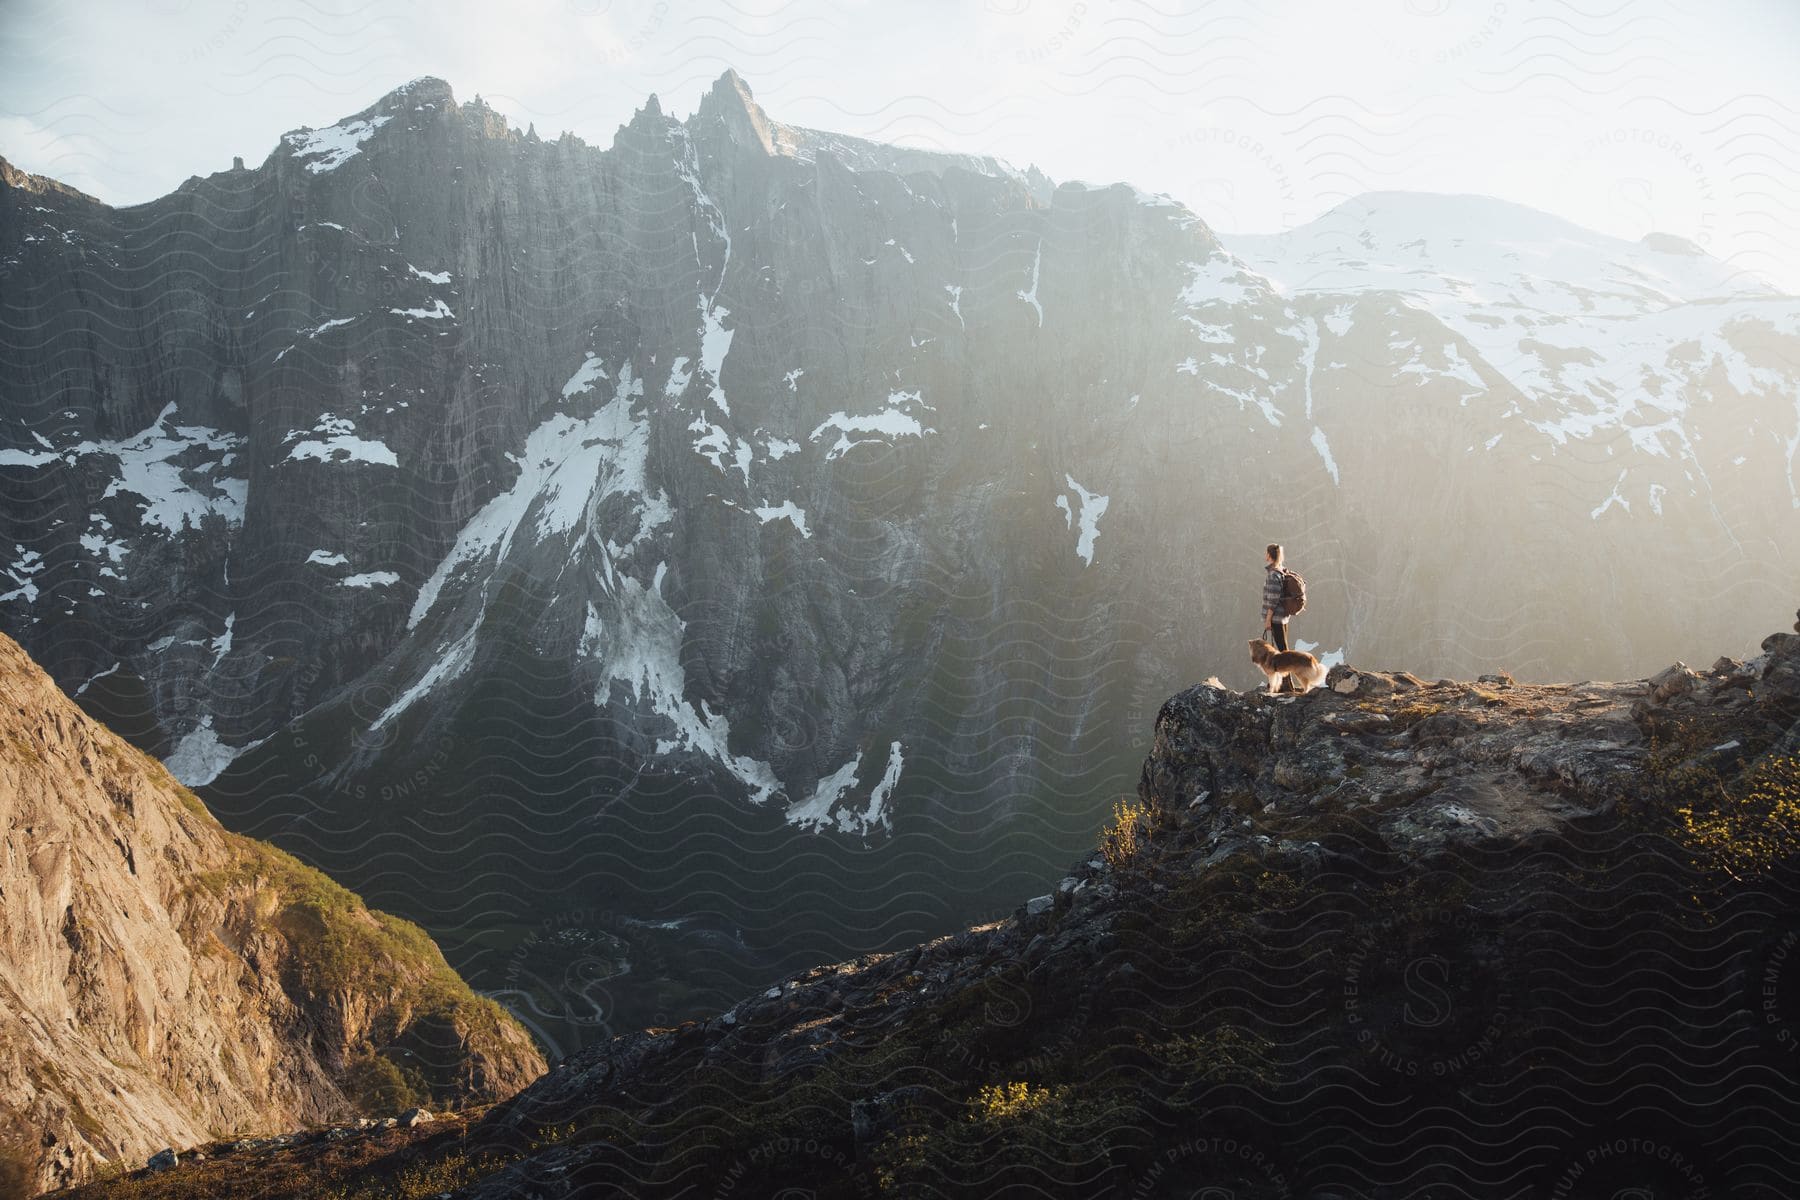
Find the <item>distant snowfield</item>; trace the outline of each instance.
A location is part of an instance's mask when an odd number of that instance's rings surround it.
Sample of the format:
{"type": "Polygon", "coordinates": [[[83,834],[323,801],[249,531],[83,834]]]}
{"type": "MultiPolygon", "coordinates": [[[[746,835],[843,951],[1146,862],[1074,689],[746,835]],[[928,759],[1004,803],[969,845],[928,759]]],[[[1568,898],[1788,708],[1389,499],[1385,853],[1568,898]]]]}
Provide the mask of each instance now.
{"type": "MultiPolygon", "coordinates": [[[[1534,405],[1530,412],[1508,411],[1559,446],[1621,432],[1644,454],[1688,460],[1698,489],[1706,485],[1685,421],[1694,380],[1718,369],[1737,393],[1768,396],[1796,412],[1787,473],[1791,502],[1800,508],[1800,402],[1789,369],[1753,361],[1743,348],[1769,329],[1792,336],[1800,324],[1800,306],[1762,281],[1677,238],[1653,234],[1638,242],[1608,237],[1536,210],[1484,197],[1379,192],[1346,202],[1312,223],[1277,235],[1220,235],[1233,254],[1285,296],[1391,294],[1402,306],[1428,313],[1452,335],[1439,346],[1422,346],[1405,339],[1391,343],[1399,376],[1448,378],[1468,387],[1464,403],[1508,383],[1534,405]]],[[[1344,302],[1323,317],[1320,326],[1339,339],[1353,334],[1356,305],[1344,302]]],[[[1607,497],[1596,496],[1596,518],[1613,506],[1629,510],[1628,481],[1622,476],[1607,497]]],[[[1325,429],[1315,426],[1312,444],[1335,481],[1339,476],[1325,429]]],[[[1664,484],[1637,484],[1651,512],[1661,515],[1664,484]]],[[[1491,452],[1502,440],[1496,435],[1480,444],[1491,452]]],[[[1199,371],[1193,358],[1177,370],[1199,371]]]]}
{"type": "Polygon", "coordinates": [[[104,495],[110,496],[123,492],[142,498],[141,515],[143,522],[174,534],[181,531],[184,522],[196,528],[207,514],[216,514],[232,524],[241,524],[248,482],[221,478],[212,485],[217,494],[201,493],[186,478],[174,460],[201,446],[219,456],[207,474],[229,465],[228,456],[242,444],[242,439],[207,427],[173,425],[175,405],[171,402],[142,434],[117,442],[80,444],[72,453],[111,454],[119,459],[120,475],[104,495]]]}
{"type": "Polygon", "coordinates": [[[1739,295],[1770,296],[1778,293],[1764,281],[1674,239],[1654,237],[1637,242],[1608,237],[1546,213],[1489,197],[1392,192],[1360,195],[1296,230],[1271,235],[1219,235],[1232,252],[1284,293],[1393,291],[1488,307],[1512,307],[1561,317],[1612,317],[1637,315],[1679,304],[1739,295]]]}
{"type": "Polygon", "coordinates": [[[1183,319],[1195,324],[1201,323],[1186,313],[1215,304],[1238,304],[1263,300],[1273,290],[1266,281],[1232,255],[1211,257],[1203,262],[1189,262],[1184,265],[1190,274],[1189,282],[1180,295],[1178,311],[1183,314],[1183,319]]]}

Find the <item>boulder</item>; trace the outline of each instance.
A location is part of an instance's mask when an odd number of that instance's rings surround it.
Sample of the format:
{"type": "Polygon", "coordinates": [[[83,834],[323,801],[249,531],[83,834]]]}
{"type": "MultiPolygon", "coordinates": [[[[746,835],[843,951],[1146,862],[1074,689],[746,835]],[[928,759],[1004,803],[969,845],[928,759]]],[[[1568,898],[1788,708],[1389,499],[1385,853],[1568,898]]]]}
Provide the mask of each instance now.
{"type": "Polygon", "coordinates": [[[165,1148],[150,1157],[146,1165],[149,1170],[158,1172],[171,1169],[179,1164],[179,1156],[173,1148],[165,1148]]]}
{"type": "Polygon", "coordinates": [[[1760,647],[1766,655],[1771,657],[1800,655],[1800,633],[1792,634],[1777,632],[1762,640],[1760,647]]]}
{"type": "Polygon", "coordinates": [[[1764,640],[1762,644],[1765,654],[1760,676],[1752,688],[1758,708],[1772,721],[1785,725],[1800,717],[1800,635],[1777,633],[1764,640]]]}
{"type": "Polygon", "coordinates": [[[1692,690],[1697,674],[1681,662],[1677,662],[1647,680],[1649,699],[1656,704],[1666,704],[1671,700],[1692,690]]]}
{"type": "Polygon", "coordinates": [[[1345,667],[1343,675],[1335,683],[1329,675],[1328,681],[1335,691],[1346,694],[1353,692],[1363,698],[1377,698],[1392,695],[1401,689],[1402,685],[1396,682],[1396,677],[1382,672],[1374,671],[1360,671],[1345,667]],[[1355,684],[1347,689],[1338,686],[1346,679],[1355,679],[1355,684]]]}
{"type": "Polygon", "coordinates": [[[413,1107],[403,1112],[398,1118],[398,1124],[402,1127],[414,1127],[428,1123],[434,1120],[433,1114],[420,1107],[413,1107]]]}

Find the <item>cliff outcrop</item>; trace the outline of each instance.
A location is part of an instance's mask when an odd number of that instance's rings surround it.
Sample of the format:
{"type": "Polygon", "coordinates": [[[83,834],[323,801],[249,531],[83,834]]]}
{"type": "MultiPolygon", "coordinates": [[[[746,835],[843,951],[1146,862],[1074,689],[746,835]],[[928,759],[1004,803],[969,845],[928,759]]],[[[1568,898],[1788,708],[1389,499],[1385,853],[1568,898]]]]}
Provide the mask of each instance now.
{"type": "Polygon", "coordinates": [[[71,1183],[101,1169],[140,1168],[151,1155],[234,1135],[274,1132],[365,1113],[390,1115],[409,1105],[489,1102],[511,1094],[544,1070],[544,1061],[528,1035],[499,1006],[471,992],[420,928],[381,912],[280,850],[228,832],[161,766],[83,714],[9,638],[0,638],[0,1126],[29,1135],[14,1152],[43,1187],[71,1183]]]}

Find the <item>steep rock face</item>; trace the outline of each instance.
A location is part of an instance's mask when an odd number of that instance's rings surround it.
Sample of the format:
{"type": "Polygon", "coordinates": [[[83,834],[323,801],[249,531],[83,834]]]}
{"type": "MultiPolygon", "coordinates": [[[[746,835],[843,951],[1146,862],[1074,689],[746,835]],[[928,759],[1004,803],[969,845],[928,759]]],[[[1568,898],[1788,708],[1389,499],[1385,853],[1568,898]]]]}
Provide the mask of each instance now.
{"type": "Polygon", "coordinates": [[[685,122],[648,103],[605,149],[521,133],[437,80],[419,80],[331,127],[290,133],[260,167],[195,179],[157,202],[120,211],[7,167],[0,196],[1,620],[87,706],[169,760],[234,826],[273,837],[448,938],[457,961],[562,1045],[724,1003],[751,978],[896,942],[997,906],[1086,839],[1091,795],[1132,777],[1135,728],[1179,682],[1241,658],[1263,541],[1293,541],[1314,600],[1298,632],[1323,648],[1471,673],[1502,662],[1529,677],[1599,674],[1749,638],[1795,583],[1796,304],[1668,244],[1632,245],[1447,198],[1372,198],[1281,244],[1245,238],[1241,255],[1182,206],[1119,186],[1060,185],[986,159],[888,147],[780,124],[728,72],[685,122]],[[604,964],[522,962],[559,922],[579,923],[604,964]],[[1665,581],[1699,561],[1720,583],[1704,601],[1671,599],[1665,581]]]}
{"type": "MultiPolygon", "coordinates": [[[[1472,684],[1341,666],[1330,687],[1296,698],[1237,693],[1210,682],[1175,695],[1159,711],[1136,810],[1114,825],[1092,858],[1005,919],[902,951],[804,971],[710,1019],[628,1035],[574,1055],[454,1142],[423,1141],[363,1168],[362,1185],[378,1190],[394,1171],[452,1159],[469,1180],[456,1197],[690,1194],[697,1187],[763,1195],[794,1187],[821,1196],[963,1193],[1109,1197],[1190,1195],[1209,1187],[1248,1197],[1771,1195],[1791,1190],[1799,1079],[1790,1067],[1800,1001],[1792,954],[1800,905],[1800,635],[1773,634],[1760,657],[1626,683],[1523,685],[1499,673],[1472,684]]],[[[184,1175],[169,1196],[199,1195],[241,1177],[221,1162],[184,1175]]]]}
{"type": "Polygon", "coordinates": [[[103,1162],[138,1167],[151,1153],[238,1132],[266,1132],[334,1118],[417,1092],[453,1103],[507,1096],[543,1070],[543,1060],[525,1032],[490,1002],[474,997],[419,929],[376,911],[284,853],[226,831],[160,766],[81,713],[9,638],[0,637],[0,896],[0,1124],[30,1133],[28,1149],[40,1185],[68,1184],[103,1162]]]}

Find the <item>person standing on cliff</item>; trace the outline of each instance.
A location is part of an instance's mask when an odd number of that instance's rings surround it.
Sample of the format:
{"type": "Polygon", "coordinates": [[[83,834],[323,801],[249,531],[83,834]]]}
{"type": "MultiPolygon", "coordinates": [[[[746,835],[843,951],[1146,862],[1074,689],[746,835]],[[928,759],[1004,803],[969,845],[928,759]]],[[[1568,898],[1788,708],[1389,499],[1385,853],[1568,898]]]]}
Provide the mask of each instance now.
{"type": "Polygon", "coordinates": [[[1263,637],[1282,652],[1290,649],[1287,633],[1287,621],[1304,607],[1304,583],[1300,576],[1284,568],[1284,549],[1279,543],[1271,543],[1266,547],[1265,574],[1262,597],[1263,637]]]}

